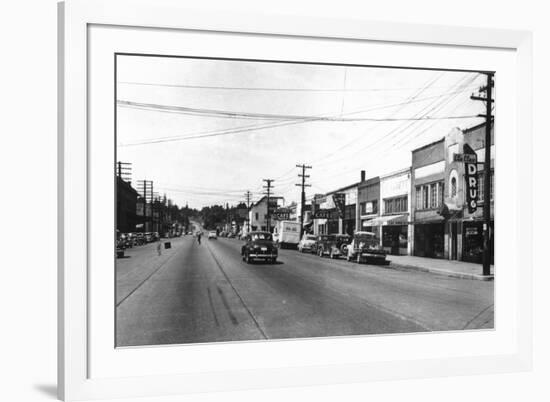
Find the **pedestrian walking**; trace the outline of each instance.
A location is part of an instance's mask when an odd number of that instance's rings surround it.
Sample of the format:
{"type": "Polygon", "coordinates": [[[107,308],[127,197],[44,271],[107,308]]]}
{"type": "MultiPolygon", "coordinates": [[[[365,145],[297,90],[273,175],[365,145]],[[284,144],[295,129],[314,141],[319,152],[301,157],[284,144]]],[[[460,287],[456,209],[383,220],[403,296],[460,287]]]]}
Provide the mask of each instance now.
{"type": "Polygon", "coordinates": [[[157,244],[157,250],[158,256],[161,256],[161,244],[160,237],[157,244]]]}
{"type": "Polygon", "coordinates": [[[197,232],[197,239],[199,246],[201,243],[201,238],[202,234],[199,230],[199,232],[197,232]]]}

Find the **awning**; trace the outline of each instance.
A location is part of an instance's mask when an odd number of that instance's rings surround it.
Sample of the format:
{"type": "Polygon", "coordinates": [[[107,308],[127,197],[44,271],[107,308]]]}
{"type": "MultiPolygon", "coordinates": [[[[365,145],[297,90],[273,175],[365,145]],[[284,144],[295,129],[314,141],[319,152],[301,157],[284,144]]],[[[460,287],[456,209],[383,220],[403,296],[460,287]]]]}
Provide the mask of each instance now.
{"type": "Polygon", "coordinates": [[[417,224],[436,224],[444,223],[445,220],[444,219],[442,216],[438,215],[439,216],[435,216],[427,217],[423,219],[418,219],[410,223],[417,224]]]}
{"type": "Polygon", "coordinates": [[[407,215],[403,214],[404,215],[396,215],[382,216],[371,219],[363,222],[363,227],[373,226],[396,225],[404,225],[408,224],[407,215]]]}

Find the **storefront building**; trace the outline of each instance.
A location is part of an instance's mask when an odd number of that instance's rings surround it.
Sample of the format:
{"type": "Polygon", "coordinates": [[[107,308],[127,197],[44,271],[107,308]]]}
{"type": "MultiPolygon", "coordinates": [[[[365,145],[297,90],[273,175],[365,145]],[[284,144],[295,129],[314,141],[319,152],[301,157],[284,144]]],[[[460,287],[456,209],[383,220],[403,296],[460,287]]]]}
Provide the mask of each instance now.
{"type": "Polygon", "coordinates": [[[412,239],[410,247],[413,255],[421,257],[445,258],[445,220],[441,213],[445,188],[445,137],[439,140],[412,151],[411,183],[412,221],[412,239]]]}
{"type": "MultiPolygon", "coordinates": [[[[250,227],[251,231],[268,231],[272,232],[276,224],[276,221],[272,216],[269,220],[269,229],[268,226],[268,214],[267,196],[265,196],[251,206],[248,215],[248,219],[250,223],[250,227]]],[[[270,213],[284,206],[284,197],[270,197],[269,201],[270,205],[269,207],[270,213]]]]}
{"type": "MultiPolygon", "coordinates": [[[[321,219],[317,218],[313,220],[313,230],[314,234],[346,234],[353,235],[357,227],[358,205],[358,192],[359,182],[322,195],[317,194],[314,197],[312,210],[322,210],[326,212],[329,217],[321,219]],[[339,211],[335,202],[335,196],[343,194],[344,200],[344,207],[343,211],[339,211]]],[[[364,180],[364,172],[361,172],[362,178],[364,180]]]]}
{"type": "Polygon", "coordinates": [[[412,251],[409,240],[412,236],[412,225],[409,225],[410,217],[411,169],[408,168],[380,177],[380,196],[381,200],[380,217],[373,219],[371,224],[380,226],[381,236],[381,244],[387,253],[395,255],[410,255],[412,251]]]}
{"type": "MultiPolygon", "coordinates": [[[[446,243],[447,255],[449,259],[478,263],[482,263],[483,243],[483,205],[486,200],[484,192],[484,164],[478,164],[478,203],[477,210],[471,215],[468,211],[466,200],[466,184],[464,162],[454,162],[454,154],[462,153],[464,144],[468,144],[476,152],[478,162],[484,163],[485,151],[485,123],[463,130],[455,129],[450,132],[445,139],[446,145],[446,169],[445,173],[447,186],[447,190],[445,194],[445,217],[447,221],[446,234],[446,243]]],[[[491,206],[490,245],[491,255],[493,256],[494,239],[492,235],[494,231],[494,202],[493,198],[494,180],[494,135],[492,135],[493,141],[491,145],[491,186],[490,197],[491,206]]]]}
{"type": "Polygon", "coordinates": [[[380,227],[376,226],[372,226],[369,222],[373,219],[379,216],[380,194],[380,177],[375,177],[362,181],[358,188],[358,206],[359,204],[356,226],[362,231],[367,231],[376,233],[377,237],[381,239],[380,227]]]}

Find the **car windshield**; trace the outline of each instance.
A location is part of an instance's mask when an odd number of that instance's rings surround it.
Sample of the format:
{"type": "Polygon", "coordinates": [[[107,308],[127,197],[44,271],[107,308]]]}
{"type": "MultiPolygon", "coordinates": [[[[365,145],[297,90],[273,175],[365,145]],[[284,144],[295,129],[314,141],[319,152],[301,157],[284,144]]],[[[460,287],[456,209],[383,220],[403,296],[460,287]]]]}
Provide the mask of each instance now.
{"type": "Polygon", "coordinates": [[[333,235],[323,235],[325,236],[321,236],[321,240],[326,241],[328,241],[335,240],[335,236],[333,235]]]}
{"type": "Polygon", "coordinates": [[[253,233],[255,234],[251,234],[251,239],[254,240],[272,240],[272,235],[268,233],[253,233]]]}
{"type": "Polygon", "coordinates": [[[308,235],[307,237],[306,235],[306,240],[314,240],[317,238],[313,235],[308,235]]]}

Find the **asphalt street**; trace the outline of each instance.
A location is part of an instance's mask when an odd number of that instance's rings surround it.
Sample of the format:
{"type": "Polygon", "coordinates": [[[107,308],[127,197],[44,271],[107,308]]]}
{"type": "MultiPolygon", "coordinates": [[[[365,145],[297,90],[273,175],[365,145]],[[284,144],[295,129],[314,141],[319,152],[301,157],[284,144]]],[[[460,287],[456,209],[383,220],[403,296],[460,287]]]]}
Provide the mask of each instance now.
{"type": "Polygon", "coordinates": [[[494,283],[453,278],[421,272],[392,269],[384,266],[351,263],[344,260],[333,260],[291,250],[279,250],[279,262],[275,265],[263,263],[247,264],[241,260],[240,249],[243,242],[236,239],[221,238],[209,240],[204,236],[201,245],[192,235],[171,239],[172,248],[159,251],[154,243],[127,250],[125,258],[116,260],[116,345],[123,346],[173,344],[349,335],[398,333],[493,328],[493,301],[494,283]]]}

